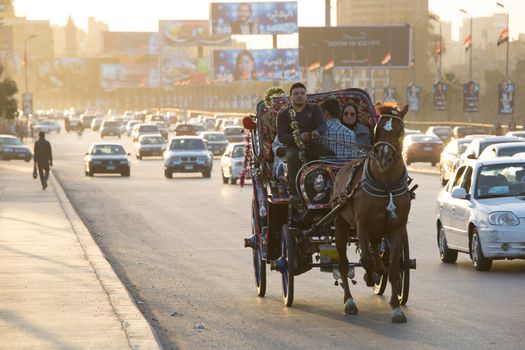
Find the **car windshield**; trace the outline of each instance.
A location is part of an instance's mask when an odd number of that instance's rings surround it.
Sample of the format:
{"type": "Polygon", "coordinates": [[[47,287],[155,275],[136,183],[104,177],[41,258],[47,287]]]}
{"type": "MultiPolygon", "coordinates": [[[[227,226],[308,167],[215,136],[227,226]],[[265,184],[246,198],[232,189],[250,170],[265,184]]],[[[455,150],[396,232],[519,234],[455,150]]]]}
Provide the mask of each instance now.
{"type": "Polygon", "coordinates": [[[155,136],[151,137],[145,137],[141,139],[140,143],[143,144],[162,144],[164,143],[164,139],[162,137],[158,136],[155,136]]]}
{"type": "Polygon", "coordinates": [[[243,131],[243,129],[239,127],[240,128],[225,128],[224,130],[224,134],[228,136],[233,135],[242,135],[243,131]]]}
{"type": "Polygon", "coordinates": [[[508,163],[483,166],[479,171],[476,186],[475,195],[478,199],[525,195],[525,162],[521,163],[516,162],[514,163],[508,163]]]}
{"type": "Polygon", "coordinates": [[[504,148],[500,149],[498,156],[512,156],[516,154],[516,153],[520,153],[525,152],[525,146],[515,146],[517,147],[512,147],[504,148]]]}
{"type": "Polygon", "coordinates": [[[192,125],[180,125],[176,127],[176,132],[194,132],[196,128],[192,125]]]}
{"type": "Polygon", "coordinates": [[[105,121],[103,126],[106,127],[117,127],[121,125],[121,123],[117,121],[105,121]]]}
{"type": "Polygon", "coordinates": [[[202,137],[207,140],[211,142],[220,141],[227,141],[227,140],[224,134],[206,134],[202,137]]]}
{"type": "Polygon", "coordinates": [[[125,155],[126,153],[124,149],[121,145],[98,145],[93,147],[91,154],[96,155],[125,155]]]}
{"type": "Polygon", "coordinates": [[[158,127],[155,125],[142,125],[139,130],[141,132],[158,132],[158,127]]]}
{"type": "Polygon", "coordinates": [[[5,145],[23,145],[23,142],[17,138],[0,138],[0,144],[5,145]]]}
{"type": "Polygon", "coordinates": [[[445,127],[438,127],[433,129],[433,133],[437,135],[447,135],[451,133],[451,128],[445,127]]]}
{"type": "Polygon", "coordinates": [[[238,146],[237,146],[233,149],[232,156],[233,157],[243,157],[244,155],[244,146],[242,145],[238,146]]]}
{"type": "Polygon", "coordinates": [[[199,139],[173,139],[170,145],[170,150],[203,150],[205,149],[205,145],[203,140],[199,139]]]}

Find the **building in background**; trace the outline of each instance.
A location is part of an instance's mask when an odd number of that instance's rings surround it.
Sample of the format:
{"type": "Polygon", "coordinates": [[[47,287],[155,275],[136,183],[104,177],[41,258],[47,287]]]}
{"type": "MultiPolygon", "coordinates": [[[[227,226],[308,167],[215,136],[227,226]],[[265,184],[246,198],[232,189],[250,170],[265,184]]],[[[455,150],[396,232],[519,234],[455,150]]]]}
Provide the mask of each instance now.
{"type": "Polygon", "coordinates": [[[101,39],[102,33],[109,30],[107,24],[101,21],[97,21],[94,17],[88,17],[88,28],[87,39],[85,45],[85,53],[88,55],[96,55],[100,54],[101,50],[101,39]]]}

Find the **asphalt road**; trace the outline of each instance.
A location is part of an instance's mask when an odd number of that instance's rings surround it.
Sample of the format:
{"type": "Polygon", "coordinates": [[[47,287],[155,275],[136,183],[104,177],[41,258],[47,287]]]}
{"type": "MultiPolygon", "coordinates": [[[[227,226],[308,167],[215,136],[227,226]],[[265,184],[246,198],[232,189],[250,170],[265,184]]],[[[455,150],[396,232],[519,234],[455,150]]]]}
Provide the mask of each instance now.
{"type": "MultiPolygon", "coordinates": [[[[131,178],[99,174],[92,178],[85,177],[82,166],[83,156],[91,142],[99,141],[98,135],[87,131],[80,140],[76,134],[50,135],[56,159],[53,171],[60,181],[70,199],[117,273],[129,289],[139,307],[153,326],[166,349],[238,349],[243,348],[266,349],[318,349],[322,348],[381,349],[522,349],[525,341],[524,318],[525,261],[497,261],[490,272],[475,272],[467,255],[460,255],[457,264],[447,265],[440,263],[435,236],[435,199],[440,188],[438,176],[425,174],[411,174],[420,186],[410,215],[409,232],[411,256],[417,259],[417,270],[412,270],[409,301],[404,310],[408,318],[408,324],[391,324],[388,303],[390,287],[383,297],[375,296],[362,280],[363,270],[356,270],[358,284],[351,289],[360,311],[358,316],[344,316],[341,287],[334,287],[332,275],[313,270],[296,278],[294,306],[290,309],[282,305],[280,274],[268,271],[267,297],[258,299],[255,292],[250,250],[243,248],[242,238],[249,235],[251,190],[250,183],[243,190],[236,186],[222,184],[216,159],[211,179],[204,179],[200,174],[176,175],[172,180],[164,179],[161,158],[139,161],[131,157],[131,178]],[[195,329],[198,323],[203,323],[203,330],[195,329]]],[[[128,152],[134,153],[131,142],[125,137],[121,140],[128,152]]]]}

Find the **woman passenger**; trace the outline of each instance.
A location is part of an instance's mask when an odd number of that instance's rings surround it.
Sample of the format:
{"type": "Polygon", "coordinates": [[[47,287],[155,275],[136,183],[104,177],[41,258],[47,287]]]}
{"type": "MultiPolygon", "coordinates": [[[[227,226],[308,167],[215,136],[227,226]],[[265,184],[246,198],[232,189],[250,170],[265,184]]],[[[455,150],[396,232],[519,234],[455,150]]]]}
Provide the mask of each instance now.
{"type": "Polygon", "coordinates": [[[363,151],[367,151],[371,148],[372,144],[372,134],[368,126],[359,121],[358,109],[356,104],[349,102],[345,107],[342,114],[341,118],[341,122],[347,127],[351,129],[354,133],[356,137],[356,142],[358,150],[363,151]]]}

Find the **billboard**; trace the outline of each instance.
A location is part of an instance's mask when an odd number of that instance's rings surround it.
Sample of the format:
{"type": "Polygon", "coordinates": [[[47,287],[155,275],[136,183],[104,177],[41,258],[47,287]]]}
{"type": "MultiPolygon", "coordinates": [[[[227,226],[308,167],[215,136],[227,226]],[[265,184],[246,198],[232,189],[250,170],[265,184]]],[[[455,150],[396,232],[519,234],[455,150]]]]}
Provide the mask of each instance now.
{"type": "Polygon", "coordinates": [[[498,108],[499,114],[513,114],[514,108],[514,100],[515,84],[510,81],[502,81],[498,86],[498,108]]]}
{"type": "Polygon", "coordinates": [[[160,81],[163,86],[178,85],[176,84],[188,81],[191,82],[201,82],[206,80],[209,71],[208,60],[187,57],[184,53],[174,52],[170,52],[165,54],[159,58],[160,70],[160,81]]]}
{"type": "Polygon", "coordinates": [[[63,58],[57,58],[49,60],[40,61],[38,66],[37,79],[37,89],[41,91],[50,92],[59,92],[86,91],[90,89],[90,78],[88,62],[87,58],[80,58],[67,57],[63,58]]]}
{"type": "Polygon", "coordinates": [[[415,112],[419,111],[420,88],[417,84],[412,83],[407,86],[407,101],[409,106],[409,110],[413,112],[415,112]]]}
{"type": "Polygon", "coordinates": [[[387,85],[383,90],[383,102],[391,102],[395,101],[396,92],[396,88],[390,85],[387,85]]]}
{"type": "Polygon", "coordinates": [[[446,110],[447,104],[446,105],[447,84],[441,81],[439,81],[434,84],[433,91],[433,104],[434,110],[446,110]]]}
{"type": "Polygon", "coordinates": [[[139,32],[111,32],[107,31],[102,33],[101,50],[103,54],[118,55],[156,55],[159,51],[159,33],[139,32]]]}
{"type": "Polygon", "coordinates": [[[213,63],[214,79],[225,82],[240,81],[252,81],[297,80],[301,77],[298,67],[298,49],[264,49],[262,50],[214,50],[213,57],[213,63]]]}
{"type": "Polygon", "coordinates": [[[209,28],[209,22],[205,20],[161,20],[159,23],[159,30],[162,47],[167,48],[173,47],[174,48],[182,46],[215,46],[219,45],[226,46],[231,44],[231,38],[229,34],[211,34],[209,28]]]}
{"type": "Polygon", "coordinates": [[[480,86],[478,82],[470,81],[463,85],[463,112],[479,112],[479,94],[480,86]]]}
{"type": "Polygon", "coordinates": [[[289,34],[298,32],[297,15],[297,2],[257,2],[225,3],[211,3],[210,8],[210,16],[212,23],[212,32],[219,34],[289,34]]]}
{"type": "Polygon", "coordinates": [[[409,68],[413,54],[411,29],[409,25],[393,25],[389,26],[360,26],[338,27],[299,27],[300,67],[310,66],[313,62],[319,62],[322,66],[333,60],[335,67],[347,67],[367,69],[404,68],[409,68]]]}
{"type": "Polygon", "coordinates": [[[100,64],[100,85],[103,90],[111,90],[119,88],[159,87],[159,71],[157,65],[147,64],[100,64]]]}

